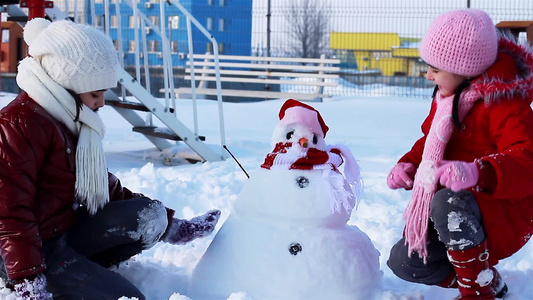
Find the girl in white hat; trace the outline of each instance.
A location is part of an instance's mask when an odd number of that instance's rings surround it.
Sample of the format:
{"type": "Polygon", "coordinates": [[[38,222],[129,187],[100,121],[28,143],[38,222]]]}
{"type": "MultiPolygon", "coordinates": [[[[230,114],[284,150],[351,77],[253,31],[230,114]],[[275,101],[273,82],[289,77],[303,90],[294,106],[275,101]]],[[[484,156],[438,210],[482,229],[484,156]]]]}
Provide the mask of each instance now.
{"type": "Polygon", "coordinates": [[[211,233],[220,215],[220,211],[214,210],[191,220],[181,220],[173,217],[174,211],[164,206],[160,201],[151,199],[122,187],[119,180],[107,171],[102,144],[105,128],[96,110],[104,105],[104,92],[117,85],[118,69],[117,53],[111,40],[101,32],[88,26],[67,21],[52,22],[37,18],[28,22],[23,30],[30,57],[21,60],[18,68],[17,83],[23,92],[0,112],[0,275],[21,299],[117,299],[123,296],[140,299],[146,298],[134,285],[117,273],[106,268],[125,260],[160,241],[182,244],[211,233]]]}

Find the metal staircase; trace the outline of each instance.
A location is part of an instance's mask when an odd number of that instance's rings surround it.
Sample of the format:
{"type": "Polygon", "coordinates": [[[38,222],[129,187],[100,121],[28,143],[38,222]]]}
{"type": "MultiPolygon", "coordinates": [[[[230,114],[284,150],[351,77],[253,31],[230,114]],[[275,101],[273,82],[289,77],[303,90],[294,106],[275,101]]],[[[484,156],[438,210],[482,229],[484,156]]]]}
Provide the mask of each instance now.
{"type": "Polygon", "coordinates": [[[141,106],[135,102],[121,101],[118,97],[111,95],[112,91],[109,91],[105,103],[113,105],[116,111],[124,117],[129,122],[133,125],[133,131],[139,132],[145,135],[158,149],[162,150],[173,146],[166,140],[183,141],[203,159],[207,161],[217,161],[223,158],[218,155],[202,141],[206,139],[195,134],[175,117],[173,109],[164,106],[143,87],[130,75],[123,69],[119,75],[119,83],[143,104],[141,106]],[[167,129],[156,127],[146,123],[133,110],[149,111],[166,125],[167,129]]]}
{"type": "MultiPolygon", "coordinates": [[[[135,66],[137,80],[122,67],[118,81],[121,92],[117,94],[111,90],[107,91],[105,95],[107,105],[111,106],[126,120],[132,125],[132,130],[143,135],[160,150],[171,148],[178,142],[183,142],[199,156],[188,161],[220,161],[226,158],[224,150],[225,139],[221,92],[218,98],[218,102],[220,134],[220,153],[218,153],[205,143],[205,137],[198,135],[198,126],[196,104],[196,96],[192,98],[194,129],[190,129],[178,119],[175,109],[175,100],[173,81],[172,66],[170,56],[170,47],[165,32],[165,21],[158,25],[152,23],[149,19],[136,9],[137,1],[125,0],[123,2],[133,8],[134,15],[139,18],[139,30],[143,35],[144,57],[147,57],[145,28],[150,28],[162,38],[164,67],[163,65],[165,99],[157,99],[151,94],[149,86],[150,80],[147,62],[144,63],[146,87],[142,86],[139,81],[141,67],[139,63],[135,66]],[[155,127],[153,117],[159,119],[166,127],[155,127]]],[[[216,42],[206,29],[177,1],[161,1],[161,7],[165,4],[175,5],[187,18],[188,33],[192,32],[189,27],[193,24],[213,43],[213,48],[218,58],[218,47],[216,42]]],[[[70,17],[56,6],[47,4],[45,8],[45,13],[52,21],[68,19],[70,17]]],[[[4,11],[15,20],[23,24],[28,18],[18,5],[8,5],[4,11]]],[[[189,33],[189,52],[192,53],[192,37],[189,33]]],[[[109,0],[104,0],[105,10],[109,13],[109,0]]],[[[117,16],[120,11],[118,6],[120,1],[115,1],[117,16]]],[[[109,14],[106,14],[105,24],[109,24],[109,14]]],[[[88,5],[93,5],[94,0],[90,0],[88,5]]],[[[136,55],[139,56],[138,47],[136,47],[136,55]]],[[[104,31],[109,35],[109,27],[104,31]]],[[[164,16],[164,12],[161,8],[161,15],[164,16]]],[[[121,49],[118,57],[122,57],[121,49]]],[[[141,61],[137,57],[136,62],[141,61]]]]}

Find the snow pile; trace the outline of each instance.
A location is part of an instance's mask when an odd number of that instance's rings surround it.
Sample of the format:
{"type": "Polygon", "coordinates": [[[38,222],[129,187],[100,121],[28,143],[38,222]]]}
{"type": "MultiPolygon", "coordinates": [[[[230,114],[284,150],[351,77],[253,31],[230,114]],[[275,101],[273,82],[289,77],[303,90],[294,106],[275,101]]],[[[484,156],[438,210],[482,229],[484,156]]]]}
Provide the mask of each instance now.
{"type": "MultiPolygon", "coordinates": [[[[403,212],[410,195],[410,191],[389,189],[386,184],[386,177],[390,169],[421,135],[420,127],[430,108],[429,96],[425,99],[393,96],[379,97],[359,96],[355,97],[337,97],[321,103],[313,103],[328,122],[331,132],[327,137],[330,144],[345,144],[350,147],[359,162],[364,180],[364,191],[356,212],[352,213],[348,224],[356,226],[368,235],[380,253],[380,268],[383,273],[383,284],[381,295],[376,295],[375,300],[452,300],[458,296],[458,290],[405,282],[394,275],[386,265],[391,247],[401,237],[404,226],[403,212]]],[[[176,216],[180,218],[191,218],[214,208],[222,209],[222,216],[217,229],[224,225],[234,206],[236,199],[245,197],[240,193],[254,178],[248,179],[236,163],[231,158],[215,163],[169,165],[163,163],[160,152],[142,135],[131,130],[131,125],[112,108],[106,106],[99,111],[107,128],[104,144],[109,169],[120,178],[124,186],[162,201],[167,206],[176,210],[176,216]]],[[[146,296],[147,300],[204,300],[188,296],[187,290],[192,271],[216,235],[212,235],[185,245],[172,245],[161,243],[122,264],[115,270],[135,284],[146,296]]],[[[273,100],[253,103],[225,103],[227,145],[246,170],[254,177],[267,152],[271,149],[270,135],[277,121],[276,115],[284,100],[273,100]]],[[[533,242],[529,241],[519,252],[501,262],[496,266],[509,287],[510,292],[505,300],[533,300],[533,242]]],[[[209,143],[216,144],[218,128],[216,101],[205,100],[198,103],[201,117],[200,126],[209,143]]],[[[185,122],[189,121],[186,116],[192,112],[190,101],[180,99],[177,103],[181,119],[185,122]]],[[[242,291],[237,291],[226,297],[231,300],[253,300],[252,295],[242,291]]],[[[0,282],[0,300],[14,300],[15,296],[0,282]]],[[[0,98],[0,107],[6,105],[15,96],[3,94],[0,98]]],[[[303,245],[296,259],[309,250],[309,246],[303,245]]],[[[328,270],[319,270],[314,276],[320,277],[328,274],[328,270]]],[[[232,248],[237,249],[243,245],[241,241],[232,248]]],[[[334,251],[326,256],[336,256],[339,251],[334,251]]],[[[285,244],[281,253],[289,253],[285,244]]],[[[266,187],[261,193],[271,194],[266,187]]],[[[284,201],[290,201],[288,191],[284,201]]],[[[384,93],[380,90],[376,90],[377,96],[384,93]]],[[[265,195],[262,199],[275,199],[265,195]]],[[[254,220],[249,226],[260,223],[254,220]]],[[[314,228],[320,227],[316,222],[314,228]]]]}
{"type": "Polygon", "coordinates": [[[331,212],[329,194],[328,170],[273,170],[259,169],[253,173],[235,202],[231,213],[193,272],[191,288],[188,293],[192,299],[227,299],[230,295],[241,292],[254,299],[369,299],[374,292],[381,289],[381,276],[378,252],[367,235],[354,225],[350,226],[346,224],[350,217],[350,211],[331,212]],[[306,177],[308,184],[304,187],[297,183],[306,177]]]}

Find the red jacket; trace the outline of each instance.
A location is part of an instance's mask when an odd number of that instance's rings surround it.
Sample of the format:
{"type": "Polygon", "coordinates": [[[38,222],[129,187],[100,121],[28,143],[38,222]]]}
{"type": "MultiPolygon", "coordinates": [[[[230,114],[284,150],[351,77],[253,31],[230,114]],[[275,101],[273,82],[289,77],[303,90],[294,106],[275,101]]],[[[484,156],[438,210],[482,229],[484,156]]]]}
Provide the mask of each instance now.
{"type": "MultiPolygon", "coordinates": [[[[490,191],[473,191],[480,207],[491,256],[490,261],[492,265],[518,251],[529,239],[533,231],[533,112],[531,108],[533,97],[533,55],[510,41],[501,40],[499,46],[500,52],[494,65],[471,84],[471,88],[477,90],[482,95],[462,122],[463,129],[454,131],[447,145],[443,160],[457,160],[471,162],[478,158],[490,167],[480,169],[480,177],[495,185],[487,187],[490,191]]],[[[424,144],[436,110],[436,104],[433,100],[429,114],[422,126],[423,137],[416,142],[411,150],[400,159],[401,162],[410,162],[418,166],[421,161],[424,144]]]]}
{"type": "MultiPolygon", "coordinates": [[[[77,139],[65,126],[54,118],[24,92],[0,111],[0,252],[10,279],[19,279],[43,272],[45,268],[43,255],[41,250],[42,242],[62,235],[72,224],[75,214],[73,207],[75,195],[75,154],[77,139]]],[[[140,196],[122,187],[119,180],[109,172],[110,201],[129,199],[140,196]]]]}

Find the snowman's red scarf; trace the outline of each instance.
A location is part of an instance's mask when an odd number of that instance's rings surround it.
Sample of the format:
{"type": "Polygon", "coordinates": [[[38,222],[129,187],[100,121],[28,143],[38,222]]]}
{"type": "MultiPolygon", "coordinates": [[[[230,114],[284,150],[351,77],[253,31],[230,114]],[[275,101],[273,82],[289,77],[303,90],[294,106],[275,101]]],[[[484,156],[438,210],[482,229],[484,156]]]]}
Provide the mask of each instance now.
{"type": "Polygon", "coordinates": [[[290,151],[292,146],[292,142],[280,143],[282,142],[276,144],[272,152],[267,155],[264,162],[260,167],[267,169],[275,168],[279,167],[285,169],[313,170],[314,169],[330,169],[338,172],[338,168],[343,162],[340,149],[332,148],[329,152],[317,149],[318,148],[310,148],[299,151],[290,151]]]}
{"type": "Polygon", "coordinates": [[[276,144],[272,152],[267,155],[264,162],[261,166],[263,169],[290,170],[294,169],[301,170],[331,170],[332,172],[329,176],[332,187],[330,199],[332,212],[339,212],[342,206],[350,214],[353,207],[348,200],[353,198],[357,206],[359,196],[362,191],[362,183],[359,166],[348,148],[342,145],[336,145],[332,147],[328,147],[327,151],[314,148],[303,149],[290,142],[280,143],[276,144]],[[346,161],[344,168],[346,176],[346,181],[354,187],[355,191],[355,195],[345,190],[344,184],[345,180],[338,168],[344,162],[343,157],[346,161]]]}

